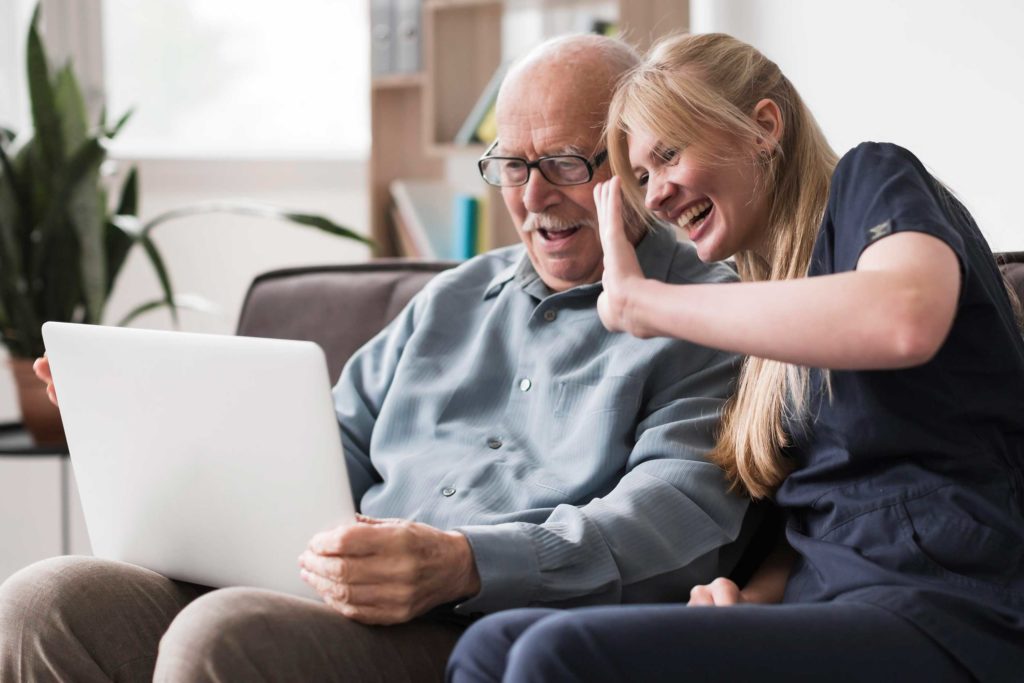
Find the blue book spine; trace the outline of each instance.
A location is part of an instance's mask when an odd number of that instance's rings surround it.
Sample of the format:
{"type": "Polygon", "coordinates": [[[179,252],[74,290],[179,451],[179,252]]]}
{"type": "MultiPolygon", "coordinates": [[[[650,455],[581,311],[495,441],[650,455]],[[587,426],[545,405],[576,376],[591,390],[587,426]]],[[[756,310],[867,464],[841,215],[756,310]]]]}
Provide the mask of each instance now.
{"type": "Polygon", "coordinates": [[[453,252],[450,256],[454,259],[463,260],[473,257],[477,250],[477,243],[478,200],[474,195],[460,193],[455,195],[453,209],[453,252]]]}

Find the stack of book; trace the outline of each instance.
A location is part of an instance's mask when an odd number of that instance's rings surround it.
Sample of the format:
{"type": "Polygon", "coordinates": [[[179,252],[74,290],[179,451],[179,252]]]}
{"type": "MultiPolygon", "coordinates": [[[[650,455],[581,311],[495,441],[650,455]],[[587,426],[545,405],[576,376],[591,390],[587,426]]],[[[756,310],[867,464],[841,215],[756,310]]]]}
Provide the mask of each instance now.
{"type": "Polygon", "coordinates": [[[392,219],[405,255],[423,259],[464,260],[491,249],[488,221],[487,194],[478,195],[456,190],[443,181],[397,180],[391,183],[392,219]]]}

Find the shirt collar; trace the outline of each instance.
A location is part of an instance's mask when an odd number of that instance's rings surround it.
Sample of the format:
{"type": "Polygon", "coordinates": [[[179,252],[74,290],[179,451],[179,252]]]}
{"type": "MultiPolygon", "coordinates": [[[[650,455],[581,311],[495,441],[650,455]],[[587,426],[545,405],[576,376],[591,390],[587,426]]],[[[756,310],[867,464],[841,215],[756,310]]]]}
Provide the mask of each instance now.
{"type": "MultiPolygon", "coordinates": [[[[636,247],[636,254],[645,277],[665,281],[674,255],[676,239],[674,230],[665,224],[658,222],[651,222],[647,233],[636,247]]],[[[508,282],[513,281],[522,289],[536,298],[542,300],[553,294],[537,273],[524,248],[518,261],[499,271],[490,281],[484,292],[483,298],[487,299],[498,294],[508,282]]],[[[601,282],[577,286],[560,294],[584,294],[602,291],[601,282]]]]}

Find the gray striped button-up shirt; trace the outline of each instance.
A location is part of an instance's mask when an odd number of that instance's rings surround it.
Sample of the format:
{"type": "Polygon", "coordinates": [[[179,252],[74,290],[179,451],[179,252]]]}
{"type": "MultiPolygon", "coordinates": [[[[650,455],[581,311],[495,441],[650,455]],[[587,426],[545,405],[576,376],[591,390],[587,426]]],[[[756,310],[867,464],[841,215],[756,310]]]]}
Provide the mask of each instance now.
{"type": "MultiPolygon", "coordinates": [[[[465,533],[472,548],[483,590],[456,608],[466,614],[530,605],[571,605],[684,599],[692,584],[707,581],[722,571],[718,549],[738,536],[747,501],[727,492],[723,472],[706,459],[738,367],[739,357],[670,338],[643,340],[604,329],[595,310],[600,282],[553,294],[538,277],[521,245],[484,254],[434,278],[390,325],[356,353],[345,367],[333,392],[355,498],[366,515],[409,519],[465,533]]],[[[636,253],[646,276],[673,283],[721,282],[736,279],[727,266],[701,264],[691,245],[677,242],[671,229],[658,225],[639,243],[636,253]]]]}

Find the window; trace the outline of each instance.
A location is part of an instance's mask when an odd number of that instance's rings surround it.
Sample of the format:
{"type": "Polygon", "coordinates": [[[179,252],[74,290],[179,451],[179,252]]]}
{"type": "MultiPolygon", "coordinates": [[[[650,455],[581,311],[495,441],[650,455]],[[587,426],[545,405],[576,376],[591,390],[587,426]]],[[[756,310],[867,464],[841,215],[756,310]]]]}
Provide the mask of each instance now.
{"type": "Polygon", "coordinates": [[[102,0],[104,77],[108,111],[114,117],[131,108],[136,111],[113,147],[118,156],[158,158],[366,158],[369,148],[368,20],[366,1],[348,0],[102,0]]]}

